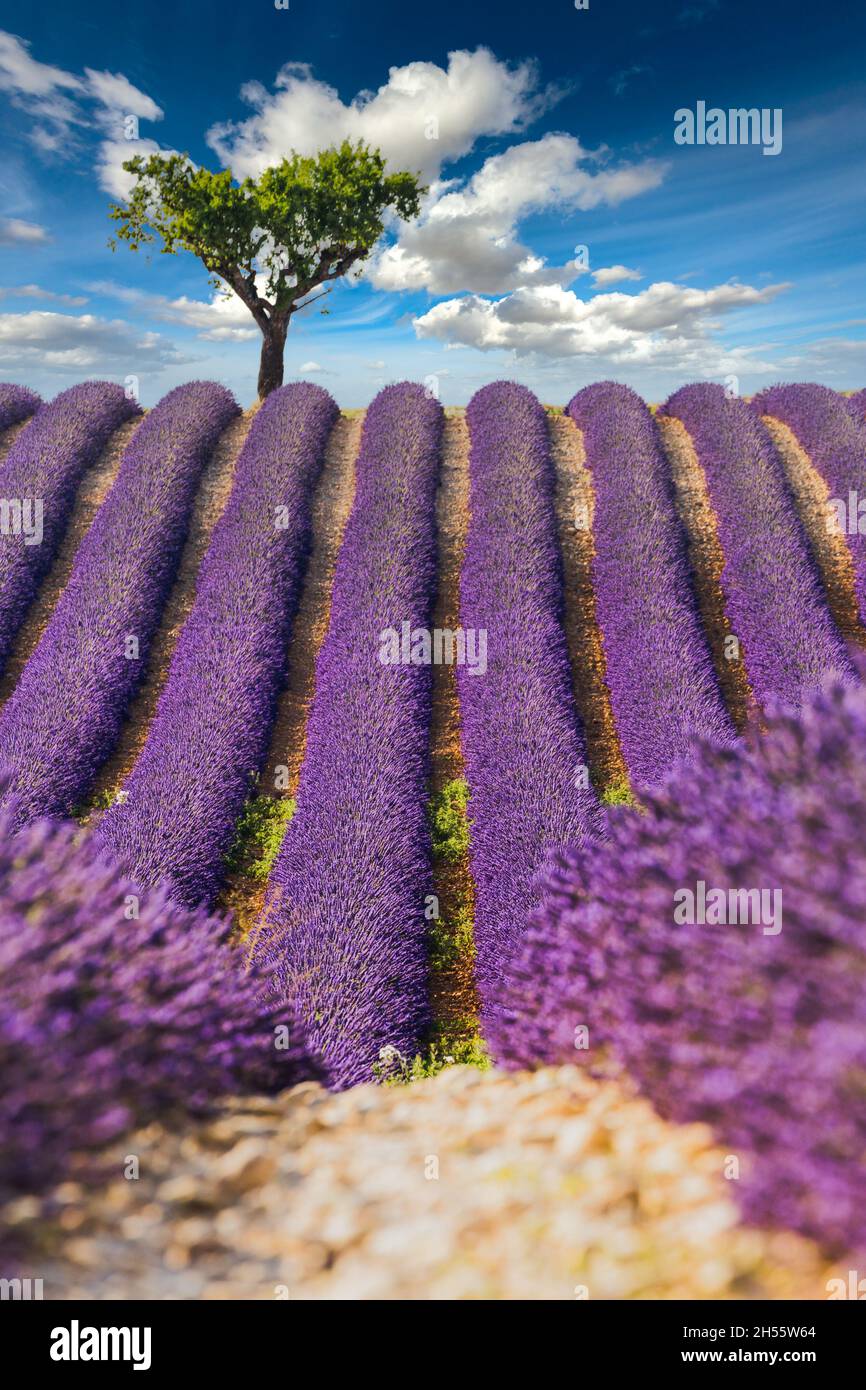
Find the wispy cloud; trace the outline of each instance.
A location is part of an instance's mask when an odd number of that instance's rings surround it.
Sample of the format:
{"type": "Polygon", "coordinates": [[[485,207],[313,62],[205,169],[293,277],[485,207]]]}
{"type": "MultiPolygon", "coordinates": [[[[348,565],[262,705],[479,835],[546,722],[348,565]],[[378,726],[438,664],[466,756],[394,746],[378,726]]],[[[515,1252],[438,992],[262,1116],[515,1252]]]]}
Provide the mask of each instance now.
{"type": "Polygon", "coordinates": [[[137,308],[150,317],[194,329],[200,338],[212,341],[242,341],[258,338],[260,332],[253,323],[248,310],[234,293],[215,293],[210,300],[204,301],[182,296],[173,299],[118,284],[112,281],[97,281],[87,285],[90,292],[137,308]]]}
{"type": "Polygon", "coordinates": [[[651,73],[652,69],[648,66],[643,64],[634,64],[620,70],[611,77],[610,84],[617,98],[624,95],[628,87],[633,84],[635,78],[651,73]]]}
{"type": "Polygon", "coordinates": [[[16,218],[0,218],[0,245],[37,245],[45,243],[50,239],[47,229],[39,224],[16,218]]]}
{"type": "Polygon", "coordinates": [[[100,187],[116,197],[124,197],[130,185],[121,164],[137,153],[154,152],[160,148],[154,141],[139,137],[138,120],[160,121],[164,113],[158,104],[121,74],[86,67],[81,76],[39,61],[31,54],[29,42],[0,30],[0,91],[5,92],[11,103],[30,118],[29,141],[47,159],[70,159],[79,156],[86,136],[99,140],[95,161],[100,187]]]}
{"type": "Polygon", "coordinates": [[[678,12],[677,17],[678,22],[685,25],[699,24],[710,15],[719,10],[721,0],[687,0],[678,12]]]}
{"type": "Polygon", "coordinates": [[[71,307],[81,307],[88,302],[86,296],[77,296],[54,292],[35,284],[24,284],[24,285],[0,287],[0,297],[10,297],[59,303],[71,307]]]}

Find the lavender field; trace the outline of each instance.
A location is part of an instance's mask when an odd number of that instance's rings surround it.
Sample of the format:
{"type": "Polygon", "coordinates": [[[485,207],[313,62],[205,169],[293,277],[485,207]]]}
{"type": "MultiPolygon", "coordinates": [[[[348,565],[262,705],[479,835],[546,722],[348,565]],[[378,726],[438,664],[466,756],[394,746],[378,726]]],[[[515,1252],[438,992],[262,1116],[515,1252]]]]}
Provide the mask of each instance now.
{"type": "MultiPolygon", "coordinates": [[[[71,1268],[63,1231],[116,1242],[111,1200],[136,1228],[129,1193],[109,1199],[121,1165],[155,1134],[166,1151],[245,1114],[249,1146],[294,1095],[373,1124],[436,1087],[569,1088],[569,1121],[549,1139],[571,1157],[578,1206],[587,1119],[624,1144],[636,1190],[674,1162],[664,1212],[692,1199],[687,1159],[660,1158],[694,1142],[706,1182],[683,1229],[695,1235],[725,1211],[716,1284],[660,1273],[600,1274],[574,1235],[573,1268],[612,1297],[826,1297],[827,1272],[866,1257],[866,625],[866,562],[858,501],[866,495],[865,398],[811,385],[777,386],[745,400],[709,384],[686,385],[653,410],[629,388],[609,381],[579,390],[564,409],[543,406],[526,387],[503,381],[481,388],[463,413],[410,381],[383,388],[353,435],[331,394],[309,383],[283,386],[245,416],[224,386],[192,381],[142,414],[111,384],[89,381],[47,402],[16,386],[0,386],[0,659],[10,665],[0,715],[0,1198],[15,1259],[50,1249],[60,1286],[108,1297],[71,1268]],[[61,570],[77,498],[119,429],[132,427],[110,487],[61,570]],[[833,576],[805,494],[820,500],[835,558],[833,576]]],[[[247,1220],[264,1224],[279,1157],[258,1138],[247,1167],[199,1210],[186,1257],[149,1245],[152,1277],[165,1260],[182,1298],[206,1288],[221,1206],[262,1200],[247,1220]]],[[[281,1284],[281,1242],[261,1234],[262,1283],[281,1284]]],[[[150,1210],[174,1202],[166,1173],[145,1187],[150,1210]]],[[[417,1140],[425,1164],[441,1161],[435,1127],[417,1140]]],[[[615,1160],[601,1149],[585,1168],[600,1183],[615,1160]]],[[[300,1263],[292,1278],[316,1292],[323,1274],[300,1263]]]]}

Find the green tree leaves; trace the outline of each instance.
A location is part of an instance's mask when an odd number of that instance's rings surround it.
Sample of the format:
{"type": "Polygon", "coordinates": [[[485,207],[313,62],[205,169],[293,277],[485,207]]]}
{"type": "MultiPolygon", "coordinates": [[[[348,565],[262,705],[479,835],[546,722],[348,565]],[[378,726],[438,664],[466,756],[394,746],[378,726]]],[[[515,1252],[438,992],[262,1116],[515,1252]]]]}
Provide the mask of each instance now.
{"type": "Polygon", "coordinates": [[[351,267],[367,258],[384,229],[384,216],[389,209],[407,221],[418,214],[422,192],[417,176],[407,172],[386,173],[383,156],[363,143],[346,142],[308,157],[294,153],[253,180],[234,181],[229,169],[216,174],[194,165],[187,155],[137,155],[122,166],[135,180],[126,205],[112,204],[108,216],[118,225],[112,248],[122,241],[133,250],[161,241],[161,254],[192,253],[202,261],[216,287],[228,285],[248,307],[265,338],[258,393],[265,395],[282,381],[282,353],[288,321],[314,291],[345,275],[351,267]]]}

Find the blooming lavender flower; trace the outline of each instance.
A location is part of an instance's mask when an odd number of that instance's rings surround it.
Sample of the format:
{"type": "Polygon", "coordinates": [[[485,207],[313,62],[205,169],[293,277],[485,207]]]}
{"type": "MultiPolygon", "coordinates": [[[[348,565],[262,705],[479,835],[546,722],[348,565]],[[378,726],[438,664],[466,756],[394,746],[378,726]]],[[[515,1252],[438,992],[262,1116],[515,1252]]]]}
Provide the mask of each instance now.
{"type": "Polygon", "coordinates": [[[613,714],[628,770],[634,781],[651,783],[660,779],[675,760],[687,755],[693,736],[701,733],[731,743],[735,735],[719,691],[706,638],[700,624],[688,566],[685,535],[675,509],[673,487],[652,418],[644,402],[628,387],[605,381],[581,390],[568,405],[568,412],[582,430],[594,493],[592,578],[613,714]]]}
{"type": "Polygon", "coordinates": [[[41,406],[0,465],[0,498],[42,501],[42,536],[39,544],[26,545],[21,534],[0,535],[0,666],[2,670],[29,605],[56,554],[67,527],[77,486],[88,468],[95,462],[114,430],[138,413],[138,407],[127,399],[121,387],[107,382],[84,382],[58,395],[52,403],[41,406]]]}
{"type": "Polygon", "coordinates": [[[601,1069],[615,1063],[631,1074],[664,1117],[680,1122],[707,1121],[728,1152],[742,1156],[741,1180],[732,1185],[751,1222],[790,1226],[839,1250],[866,1249],[866,853],[866,693],[862,686],[839,683],[809,696],[798,713],[777,705],[768,715],[768,732],[750,748],[704,747],[695,765],[675,768],[660,788],[643,793],[643,812],[621,808],[609,817],[609,841],[560,853],[549,865],[545,906],[535,916],[509,969],[510,987],[494,1046],[500,1060],[511,1066],[584,1061],[601,1069]],[[702,883],[741,905],[716,925],[677,924],[677,897],[702,883]],[[758,889],[780,894],[778,922],[768,929],[743,912],[742,891],[758,889]],[[575,1029],[588,1027],[589,1047],[583,1051],[575,1029]]]}
{"type": "Polygon", "coordinates": [[[68,815],[87,792],[98,768],[113,749],[125,711],[140,678],[179,559],[201,473],[221,432],[239,410],[231,394],[218,384],[195,382],[175,389],[148,415],[125,450],[118,476],[77,553],[71,577],[39,642],[0,717],[0,755],[9,772],[19,819],[32,820],[44,815],[68,815]]]}
{"type": "Polygon", "coordinates": [[[15,834],[11,813],[0,813],[0,1195],[39,1188],[68,1176],[71,1154],[95,1155],[133,1127],[173,1115],[204,1115],[220,1097],[243,1092],[273,1092],[319,1073],[304,1057],[303,1035],[258,968],[246,974],[241,954],[227,945],[228,921],[178,907],[160,890],[143,893],[98,846],[71,823],[40,821],[15,834]]]}
{"type": "Polygon", "coordinates": [[[863,389],[848,397],[843,398],[846,408],[856,421],[866,426],[866,389],[863,389]]]}
{"type": "Polygon", "coordinates": [[[732,629],[741,641],[751,687],[760,704],[779,697],[795,705],[833,671],[853,679],[853,671],[823,594],[818,571],[779,459],[768,432],[743,400],[728,397],[721,385],[706,383],[688,386],[676,392],[663,407],[664,413],[678,418],[688,430],[705,477],[724,557],[721,585],[732,629]]]}
{"type": "Polygon", "coordinates": [[[179,638],[153,722],[126,789],[127,797],[105,814],[98,835],[147,885],[166,881],[175,900],[191,906],[212,899],[219,885],[221,864],[250,784],[266,753],[309,545],[311,493],[321,470],[327,438],[339,410],[329,394],[315,384],[288,385],[272,393],[257,414],[236,464],[232,492],[197,576],[195,602],[179,638]]]}
{"type": "Polygon", "coordinates": [[[34,392],[25,387],[12,383],[0,383],[0,431],[5,430],[33,415],[41,404],[41,398],[34,392]]]}
{"type": "Polygon", "coordinates": [[[486,633],[488,660],[484,676],[463,665],[458,672],[463,747],[470,790],[471,862],[476,898],[475,933],[477,981],[485,1020],[494,1015],[503,963],[514,947],[534,899],[534,880],[546,846],[575,841],[599,827],[598,806],[589,782],[583,733],[575,706],[563,626],[563,579],[553,498],[555,481],[544,411],[532,393],[520,385],[503,382],[484,387],[471,400],[466,414],[470,432],[470,523],[461,578],[461,620],[464,630],[486,633]]]}
{"type": "Polygon", "coordinates": [[[320,651],[295,813],[273,869],[267,927],[258,940],[258,954],[275,962],[278,983],[308,1030],[312,1048],[323,1054],[337,1088],[370,1079],[382,1048],[390,1046],[411,1057],[428,1023],[425,905],[432,886],[426,807],[432,675],[428,664],[382,664],[381,634],[392,628],[429,629],[436,586],[435,497],[442,423],[442,408],[419,387],[406,382],[382,390],[367,412],[358,460],[356,495],[335,571],[329,630],[320,651]]]}
{"type": "MultiPolygon", "coordinates": [[[[856,420],[839,395],[827,386],[802,384],[782,385],[769,388],[752,398],[751,407],[756,414],[774,416],[789,427],[827,485],[831,500],[837,500],[847,508],[851,494],[859,501],[866,500],[866,430],[856,420]]],[[[866,535],[846,530],[845,538],[854,562],[855,590],[861,622],[866,622],[866,535]]]]}

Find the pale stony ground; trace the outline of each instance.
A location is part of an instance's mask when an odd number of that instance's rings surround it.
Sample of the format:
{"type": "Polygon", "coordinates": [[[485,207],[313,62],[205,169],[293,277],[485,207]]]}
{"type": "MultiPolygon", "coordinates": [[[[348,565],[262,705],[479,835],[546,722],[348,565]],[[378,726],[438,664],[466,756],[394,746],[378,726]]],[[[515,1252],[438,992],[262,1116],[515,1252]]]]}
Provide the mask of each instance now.
{"type": "Polygon", "coordinates": [[[154,1124],[117,1153],[118,1174],[126,1154],[139,1157],[139,1180],[118,1179],[98,1191],[67,1182],[44,1203],[23,1197],[0,1214],[31,1242],[30,1273],[45,1280],[45,1298],[244,1299],[418,1299],[825,1298],[829,1270],[813,1246],[789,1234],[755,1232],[739,1226],[722,1154],[702,1127],[672,1127],[613,1082],[595,1083],[574,1067],[511,1075],[457,1066],[411,1086],[364,1086],[334,1097],[312,1083],[268,1099],[228,1104],[217,1119],[177,1135],[154,1124]]]}

